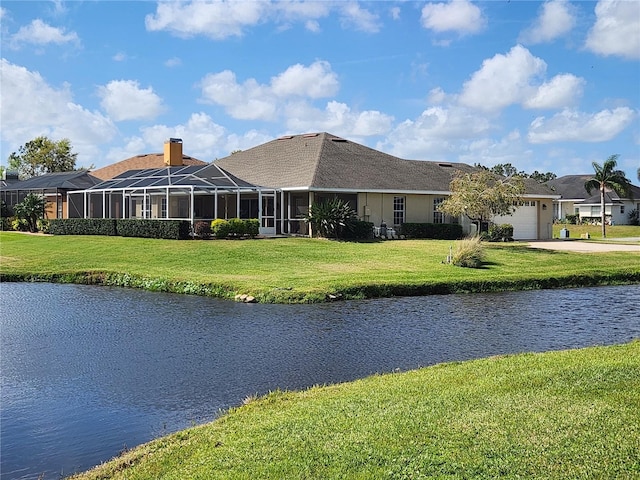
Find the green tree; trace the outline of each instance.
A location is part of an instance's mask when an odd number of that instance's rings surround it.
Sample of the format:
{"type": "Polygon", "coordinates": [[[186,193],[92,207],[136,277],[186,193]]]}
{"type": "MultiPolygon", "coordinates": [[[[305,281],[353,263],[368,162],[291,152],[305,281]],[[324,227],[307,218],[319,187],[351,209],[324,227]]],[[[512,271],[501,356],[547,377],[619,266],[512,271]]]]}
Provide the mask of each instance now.
{"type": "Polygon", "coordinates": [[[8,160],[8,169],[18,171],[19,178],[24,179],[48,173],[70,171],[75,170],[77,154],[72,152],[70,140],[65,138],[57,142],[51,140],[45,136],[40,136],[28,142],[19,148],[18,152],[11,153],[8,160]]]}
{"type": "Polygon", "coordinates": [[[449,187],[451,194],[439,207],[440,211],[451,216],[457,216],[464,215],[478,225],[478,234],[483,223],[488,222],[496,215],[508,215],[513,213],[515,204],[519,203],[525,191],[524,181],[521,177],[517,176],[507,178],[498,176],[487,170],[482,170],[472,173],[457,172],[451,182],[449,187]]]}
{"type": "Polygon", "coordinates": [[[631,197],[631,183],[626,177],[623,171],[616,169],[617,165],[618,154],[613,154],[605,161],[602,166],[596,162],[591,162],[595,172],[593,177],[585,182],[585,189],[589,195],[593,189],[598,189],[600,193],[602,234],[602,238],[606,238],[605,194],[607,189],[612,190],[622,197],[631,197]]]}
{"type": "Polygon", "coordinates": [[[29,231],[33,233],[37,232],[37,221],[44,216],[45,200],[43,196],[31,193],[26,196],[22,202],[15,205],[14,210],[15,215],[19,218],[22,218],[26,220],[29,228],[29,231]]]}

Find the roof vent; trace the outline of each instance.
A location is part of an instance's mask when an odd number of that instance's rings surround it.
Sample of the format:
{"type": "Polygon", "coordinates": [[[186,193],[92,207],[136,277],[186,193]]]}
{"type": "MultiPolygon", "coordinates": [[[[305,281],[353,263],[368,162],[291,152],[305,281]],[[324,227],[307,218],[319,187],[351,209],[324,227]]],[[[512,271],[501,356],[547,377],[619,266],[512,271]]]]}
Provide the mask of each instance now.
{"type": "Polygon", "coordinates": [[[320,134],[316,133],[307,133],[309,134],[304,134],[303,137],[305,138],[309,138],[316,137],[320,134]]]}
{"type": "Polygon", "coordinates": [[[439,166],[444,167],[451,167],[454,166],[450,163],[438,163],[439,166]]]}
{"type": "Polygon", "coordinates": [[[283,136],[278,138],[277,140],[287,140],[293,138],[292,134],[287,136],[283,136]]]}
{"type": "Polygon", "coordinates": [[[342,143],[346,143],[347,141],[347,140],[342,138],[336,137],[337,138],[332,138],[331,141],[336,142],[342,143]]]}

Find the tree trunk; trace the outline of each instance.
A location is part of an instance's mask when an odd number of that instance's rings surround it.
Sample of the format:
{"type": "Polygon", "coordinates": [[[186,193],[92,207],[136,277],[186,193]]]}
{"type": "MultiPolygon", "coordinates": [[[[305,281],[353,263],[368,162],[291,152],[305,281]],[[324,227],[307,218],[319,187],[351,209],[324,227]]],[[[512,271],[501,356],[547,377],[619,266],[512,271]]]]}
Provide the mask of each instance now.
{"type": "Polygon", "coordinates": [[[606,238],[606,228],[605,223],[606,219],[605,208],[605,188],[604,184],[601,184],[600,192],[601,194],[601,212],[602,234],[602,239],[606,238]]]}

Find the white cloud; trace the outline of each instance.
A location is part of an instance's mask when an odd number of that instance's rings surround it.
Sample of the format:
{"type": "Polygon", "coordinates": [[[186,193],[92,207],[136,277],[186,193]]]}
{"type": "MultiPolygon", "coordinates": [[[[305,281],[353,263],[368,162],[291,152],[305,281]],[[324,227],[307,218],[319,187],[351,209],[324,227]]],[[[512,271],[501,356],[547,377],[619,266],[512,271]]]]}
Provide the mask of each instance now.
{"type": "Polygon", "coordinates": [[[592,114],[566,109],[548,119],[542,116],[535,119],[530,126],[528,136],[529,142],[536,144],[569,141],[586,142],[604,142],[612,139],[625,129],[639,115],[628,107],[621,107],[611,110],[605,110],[592,114]]]}
{"type": "Polygon", "coordinates": [[[562,74],[554,77],[549,81],[539,86],[535,94],[525,100],[522,105],[526,108],[537,109],[547,109],[562,108],[570,106],[576,103],[577,99],[582,96],[583,88],[585,83],[584,79],[575,76],[571,74],[562,74]]]}
{"type": "Polygon", "coordinates": [[[218,40],[233,36],[242,36],[244,27],[257,25],[264,17],[268,4],[254,1],[238,2],[197,1],[188,3],[180,2],[158,2],[156,14],[150,14],[145,17],[145,25],[148,31],[168,31],[177,36],[185,38],[202,35],[218,40]]]}
{"type": "Polygon", "coordinates": [[[318,109],[304,102],[290,103],[286,109],[287,127],[293,132],[316,131],[326,131],[344,136],[366,136],[381,135],[387,133],[390,129],[394,118],[377,111],[352,111],[346,104],[334,101],[327,103],[324,110],[318,109]]]}
{"type": "Polygon", "coordinates": [[[206,103],[213,103],[223,106],[228,114],[237,119],[252,120],[271,120],[275,118],[277,107],[277,99],[270,91],[270,87],[258,84],[255,79],[250,79],[241,84],[237,83],[235,73],[226,70],[219,73],[207,75],[200,83],[202,90],[202,101],[206,103]]]}
{"type": "Polygon", "coordinates": [[[62,88],[53,88],[37,73],[2,59],[0,65],[2,76],[2,89],[0,89],[0,103],[2,111],[2,128],[0,134],[4,142],[14,149],[40,135],[45,135],[55,140],[69,138],[78,154],[79,164],[91,164],[94,160],[90,155],[96,152],[96,145],[107,142],[115,136],[117,131],[111,120],[98,112],[92,112],[73,102],[70,86],[65,84],[62,88]]]}
{"type": "Polygon", "coordinates": [[[119,62],[121,62],[127,60],[128,57],[127,56],[124,52],[119,52],[112,57],[114,61],[119,62]]]}
{"type": "Polygon", "coordinates": [[[498,54],[491,58],[484,61],[481,68],[472,75],[471,79],[465,82],[459,101],[461,105],[489,112],[498,110],[512,104],[522,102],[536,94],[536,88],[532,83],[533,79],[544,74],[546,70],[546,63],[541,59],[534,56],[525,48],[520,45],[515,45],[506,55],[498,54]]]}
{"type": "Polygon", "coordinates": [[[576,19],[573,6],[565,0],[551,0],[544,3],[541,8],[539,16],[531,27],[521,33],[520,41],[531,44],[537,44],[546,42],[550,42],[572,30],[576,23],[576,19]]]}
{"type": "Polygon", "coordinates": [[[306,96],[312,98],[319,98],[326,97],[336,94],[339,88],[339,83],[336,74],[332,71],[329,63],[325,61],[316,61],[308,67],[298,64],[291,66],[284,72],[271,79],[271,89],[275,95],[282,97],[297,95],[298,96],[306,96]]]}
{"type": "Polygon", "coordinates": [[[401,11],[400,7],[395,6],[397,7],[392,7],[389,11],[389,13],[392,19],[395,20],[399,20],[401,16],[401,11]]]}
{"type": "Polygon", "coordinates": [[[182,64],[182,60],[178,57],[172,57],[164,62],[164,66],[171,68],[180,66],[182,64]]]}
{"type": "Polygon", "coordinates": [[[229,155],[231,151],[250,148],[258,144],[266,142],[274,138],[253,130],[241,135],[229,133],[223,126],[216,124],[210,116],[202,112],[191,114],[186,123],[170,126],[160,124],[142,128],[139,136],[128,138],[124,147],[111,148],[106,156],[109,162],[116,162],[139,154],[162,151],[163,145],[167,138],[175,137],[183,139],[183,150],[185,154],[204,161],[209,161],[229,155]]]}
{"type": "Polygon", "coordinates": [[[341,23],[345,29],[352,26],[357,30],[372,33],[377,33],[380,29],[380,23],[377,15],[363,8],[356,2],[342,3],[338,2],[342,14],[341,23]]]}
{"type": "Polygon", "coordinates": [[[151,119],[162,113],[164,109],[161,98],[153,92],[151,87],[145,89],[139,87],[138,81],[126,80],[110,81],[107,85],[98,87],[98,94],[101,99],[101,105],[110,116],[116,121],[143,119],[151,119]]]}
{"type": "Polygon", "coordinates": [[[21,45],[28,44],[42,46],[50,44],[60,44],[70,43],[79,44],[79,36],[74,32],[65,33],[64,29],[53,27],[45,23],[39,19],[35,19],[28,26],[24,26],[19,29],[17,33],[12,36],[10,43],[12,48],[20,48],[21,45]]]}
{"type": "Polygon", "coordinates": [[[343,27],[368,32],[377,32],[380,28],[378,16],[363,8],[356,2],[335,2],[265,1],[225,1],[204,0],[189,2],[159,2],[155,13],[146,16],[145,24],[148,31],[167,31],[179,37],[205,36],[215,40],[219,40],[234,36],[238,37],[244,35],[247,29],[267,22],[273,22],[280,29],[289,28],[292,23],[300,23],[313,32],[320,31],[319,20],[328,16],[335,11],[343,27]]]}
{"type": "Polygon", "coordinates": [[[278,116],[279,111],[288,99],[299,97],[314,99],[331,96],[337,92],[339,88],[338,80],[329,63],[322,61],[317,61],[307,67],[300,64],[293,65],[283,72],[272,78],[269,84],[259,84],[253,77],[240,84],[237,81],[235,73],[227,70],[222,72],[208,75],[200,82],[203,102],[217,104],[223,106],[226,112],[236,119],[272,121],[278,116]]]}
{"type": "Polygon", "coordinates": [[[447,32],[451,31],[456,32],[462,35],[477,33],[481,31],[485,28],[487,23],[479,7],[466,0],[452,0],[447,3],[429,3],[422,8],[421,23],[423,27],[438,32],[447,32]]]}
{"type": "Polygon", "coordinates": [[[490,131],[492,126],[488,119],[477,115],[467,109],[453,106],[449,108],[438,106],[426,109],[416,120],[406,120],[395,127],[384,142],[379,143],[379,148],[402,158],[411,158],[427,160],[450,157],[453,151],[459,150],[466,142],[480,137],[490,131]]]}
{"type": "Polygon", "coordinates": [[[586,41],[586,48],[598,54],[606,56],[615,55],[630,59],[640,59],[640,3],[636,1],[618,0],[600,0],[595,8],[596,22],[588,34],[586,41]]]}

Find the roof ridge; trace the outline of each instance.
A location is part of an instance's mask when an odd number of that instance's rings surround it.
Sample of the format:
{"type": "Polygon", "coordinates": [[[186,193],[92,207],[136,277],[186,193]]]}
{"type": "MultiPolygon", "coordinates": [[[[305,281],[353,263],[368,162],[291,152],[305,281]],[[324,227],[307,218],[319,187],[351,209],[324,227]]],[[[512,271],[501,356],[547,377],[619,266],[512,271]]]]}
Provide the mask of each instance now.
{"type": "Polygon", "coordinates": [[[318,150],[318,154],[314,160],[314,169],[312,178],[310,186],[315,184],[316,178],[317,180],[318,171],[323,152],[325,149],[325,142],[331,140],[326,137],[331,134],[329,134],[326,132],[322,132],[318,135],[321,137],[320,146],[318,150]]]}

